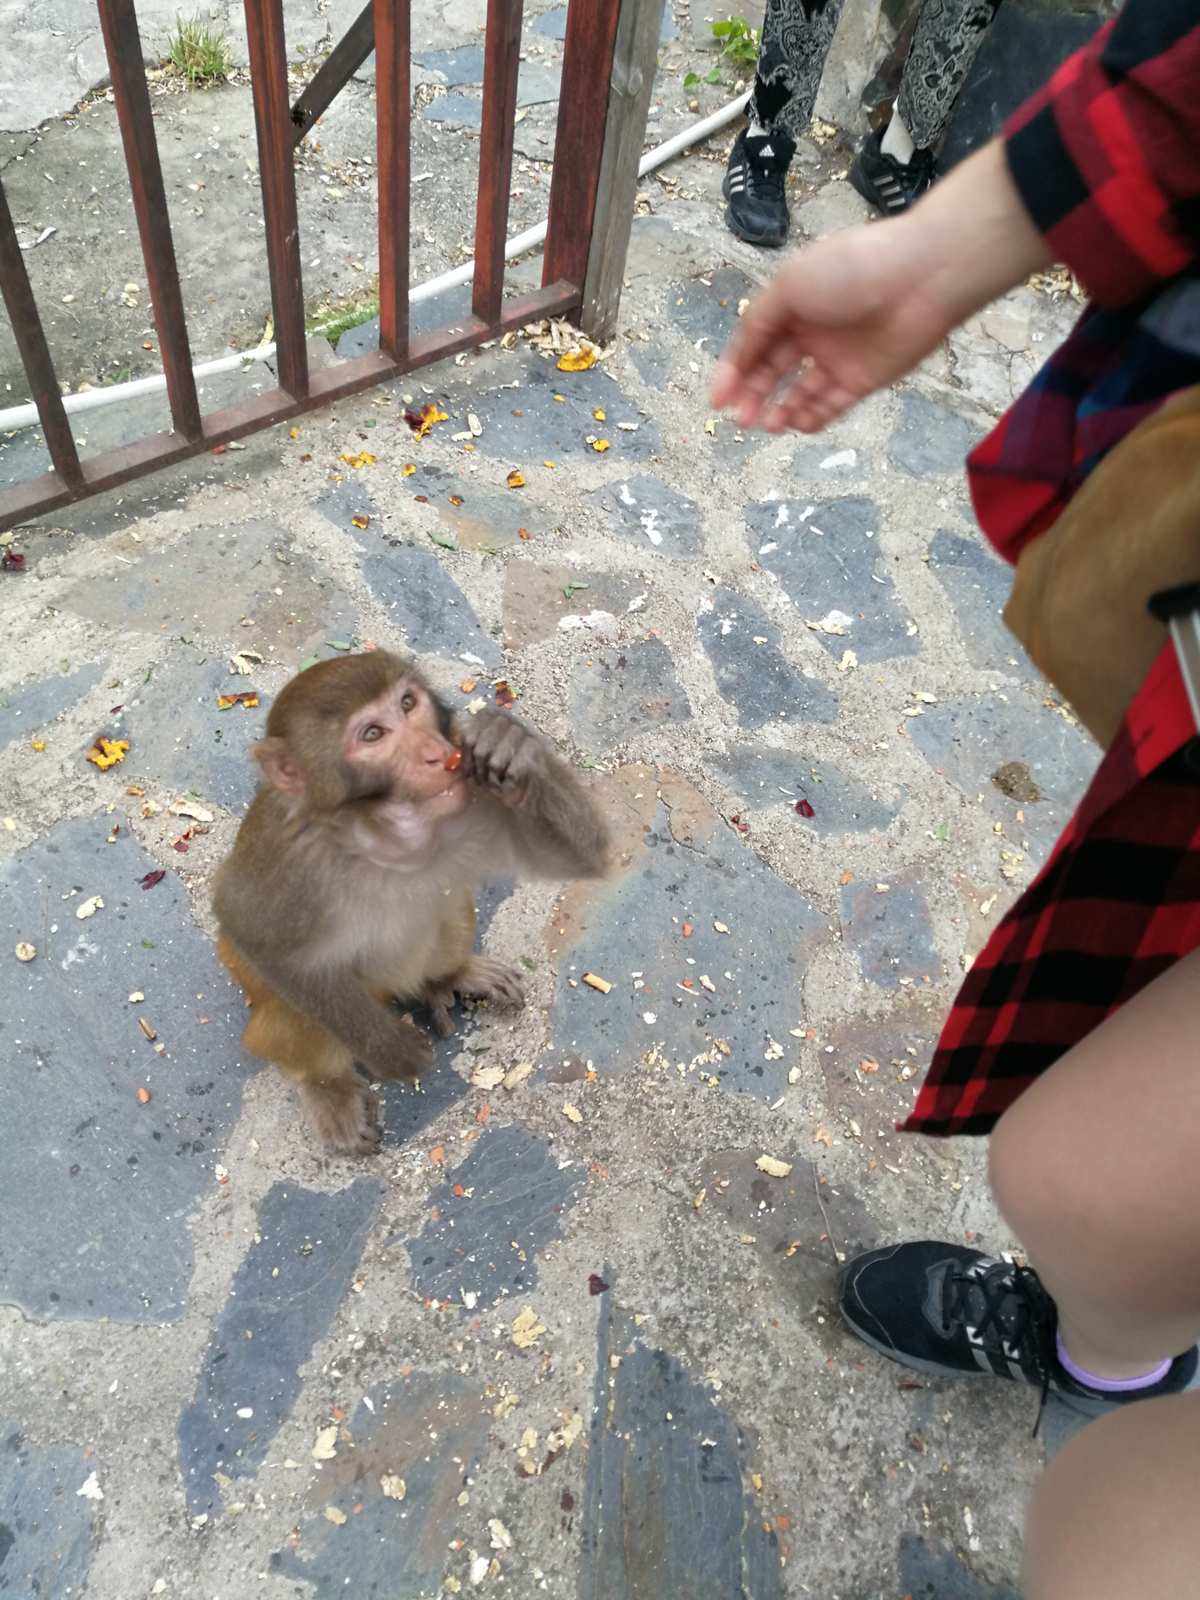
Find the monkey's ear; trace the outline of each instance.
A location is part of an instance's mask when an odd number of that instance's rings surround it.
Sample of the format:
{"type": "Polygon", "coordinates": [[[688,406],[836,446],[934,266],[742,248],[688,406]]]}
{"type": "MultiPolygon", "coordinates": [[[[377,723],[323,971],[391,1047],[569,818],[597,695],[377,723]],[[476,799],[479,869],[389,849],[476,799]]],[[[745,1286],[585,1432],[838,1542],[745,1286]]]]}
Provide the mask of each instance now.
{"type": "Polygon", "coordinates": [[[290,753],[284,740],[276,737],[268,737],[252,747],[251,754],[261,767],[265,779],[274,787],[284,793],[295,795],[303,793],[305,786],[305,778],[301,766],[290,753]]]}

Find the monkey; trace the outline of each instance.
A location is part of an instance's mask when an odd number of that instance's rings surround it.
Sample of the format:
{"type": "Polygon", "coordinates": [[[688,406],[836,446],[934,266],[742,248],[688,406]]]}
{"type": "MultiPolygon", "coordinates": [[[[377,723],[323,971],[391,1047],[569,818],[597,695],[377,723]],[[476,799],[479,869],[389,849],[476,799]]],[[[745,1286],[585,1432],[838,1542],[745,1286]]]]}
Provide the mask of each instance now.
{"type": "Polygon", "coordinates": [[[489,877],[595,878],[606,872],[610,836],[598,808],[570,767],[543,738],[507,712],[490,707],[452,714],[411,660],[377,649],[319,662],[290,679],[271,706],[263,739],[251,749],[262,778],[229,854],[216,873],[213,891],[220,959],[243,990],[252,1011],[242,1039],[248,1053],[273,1062],[294,1082],[317,1136],[330,1152],[367,1155],[377,1149],[379,1134],[371,1096],[354,1063],[378,1080],[413,1080],[433,1062],[432,1043],[406,1008],[425,1006],[437,1034],[450,1035],[455,996],[481,997],[511,1007],[524,1003],[524,987],[517,969],[474,951],[476,889],[489,877]]]}

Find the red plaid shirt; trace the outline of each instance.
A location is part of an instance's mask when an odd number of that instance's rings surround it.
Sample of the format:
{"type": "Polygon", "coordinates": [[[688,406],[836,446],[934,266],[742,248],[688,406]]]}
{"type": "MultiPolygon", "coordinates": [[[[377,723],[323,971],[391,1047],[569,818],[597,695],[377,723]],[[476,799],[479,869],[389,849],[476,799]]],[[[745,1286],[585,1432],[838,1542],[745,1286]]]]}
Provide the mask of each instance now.
{"type": "MultiPolygon", "coordinates": [[[[1005,133],[1010,170],[1032,219],[1093,296],[1079,326],[969,461],[969,480],[981,527],[1000,553],[1010,561],[1056,518],[1095,462],[1174,391],[1200,381],[1200,342],[1163,338],[1165,291],[1190,290],[1200,262],[1200,16],[1188,0],[1128,0],[1125,10],[1014,116],[1005,133]]],[[[1171,647],[1166,646],[1129,710],[1125,723],[1043,871],[997,927],[960,990],[906,1131],[984,1134],[1034,1078],[1173,962],[1200,945],[1200,782],[1184,751],[1197,733],[1171,647]]]]}

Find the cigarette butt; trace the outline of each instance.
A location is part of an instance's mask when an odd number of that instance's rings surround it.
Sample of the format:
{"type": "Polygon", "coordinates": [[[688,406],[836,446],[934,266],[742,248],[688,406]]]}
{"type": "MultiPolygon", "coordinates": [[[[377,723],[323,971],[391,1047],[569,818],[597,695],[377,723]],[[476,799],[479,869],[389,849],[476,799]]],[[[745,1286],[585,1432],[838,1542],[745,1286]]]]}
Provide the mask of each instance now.
{"type": "Polygon", "coordinates": [[[610,982],[591,972],[585,972],[582,977],[582,981],[590,987],[603,994],[608,994],[614,986],[610,982]]]}
{"type": "Polygon", "coordinates": [[[138,1023],[139,1029],[148,1040],[153,1041],[157,1038],[156,1030],[151,1025],[144,1017],[138,1017],[138,1023]]]}

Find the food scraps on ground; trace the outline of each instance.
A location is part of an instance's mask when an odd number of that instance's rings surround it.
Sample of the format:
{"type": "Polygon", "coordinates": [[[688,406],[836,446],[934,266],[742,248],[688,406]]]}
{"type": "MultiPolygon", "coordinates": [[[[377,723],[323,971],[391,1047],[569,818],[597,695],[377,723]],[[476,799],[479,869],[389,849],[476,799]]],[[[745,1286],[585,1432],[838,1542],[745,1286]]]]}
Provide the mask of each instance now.
{"type": "Polygon", "coordinates": [[[614,984],[591,972],[585,972],[582,976],[582,982],[595,990],[606,995],[611,992],[614,984]]]}
{"type": "Polygon", "coordinates": [[[509,489],[517,489],[525,486],[525,479],[523,474],[519,470],[514,468],[508,474],[506,478],[506,484],[509,489]]]}
{"type": "Polygon", "coordinates": [[[75,915],[78,920],[85,920],[91,918],[99,909],[103,909],[105,902],[101,896],[95,895],[84,901],[76,908],[75,915]]]}
{"type": "Polygon", "coordinates": [[[19,941],[15,947],[15,955],[17,960],[23,963],[31,962],[36,958],[37,952],[34,945],[25,941],[19,941]]]}
{"type": "Polygon", "coordinates": [[[507,680],[502,679],[497,681],[493,684],[496,704],[504,709],[510,708],[515,704],[518,697],[516,692],[512,689],[507,680]]]}
{"type": "Polygon", "coordinates": [[[558,370],[570,373],[581,372],[591,369],[596,363],[598,353],[595,347],[589,344],[583,344],[576,348],[563,352],[556,363],[558,370]]]}
{"type": "Polygon", "coordinates": [[[166,874],[165,869],[156,869],[146,874],[140,881],[140,886],[144,891],[153,888],[165,878],[166,874]]]}
{"type": "Polygon", "coordinates": [[[376,455],[364,450],[353,454],[342,454],[339,459],[347,465],[357,469],[376,464],[376,455]]]}
{"type": "Polygon", "coordinates": [[[114,740],[105,735],[98,735],[93,744],[86,754],[86,760],[94,765],[100,770],[107,770],[123,761],[130,747],[128,740],[114,740]]]}
{"type": "Polygon", "coordinates": [[[755,1164],[758,1170],[771,1177],[780,1178],[788,1177],[792,1170],[792,1164],[773,1157],[763,1153],[756,1160],[755,1164]]]}
{"type": "Polygon", "coordinates": [[[421,408],[420,412],[405,410],[404,415],[405,421],[418,439],[424,438],[435,425],[448,420],[448,413],[444,412],[435,402],[429,402],[421,408]]]}
{"type": "Polygon", "coordinates": [[[136,1097],[139,1103],[143,1105],[150,1103],[152,1098],[151,1093],[146,1087],[139,1087],[136,1092],[136,1097]]]}
{"type": "Polygon", "coordinates": [[[527,1306],[513,1320],[511,1326],[512,1341],[517,1348],[524,1349],[532,1347],[540,1336],[546,1332],[546,1328],[532,1307],[527,1306]]]}
{"type": "Polygon", "coordinates": [[[152,1042],[157,1039],[157,1035],[156,1031],[150,1023],[143,1017],[138,1017],[138,1026],[140,1030],[147,1039],[152,1042]]]}
{"type": "Polygon", "coordinates": [[[220,711],[226,711],[240,704],[245,709],[253,709],[259,707],[260,701],[257,692],[252,691],[238,691],[231,693],[219,694],[217,698],[217,706],[220,711]]]}
{"type": "Polygon", "coordinates": [[[582,1112],[574,1105],[570,1103],[565,1103],[562,1108],[563,1115],[574,1124],[581,1124],[584,1120],[582,1112]]]}

